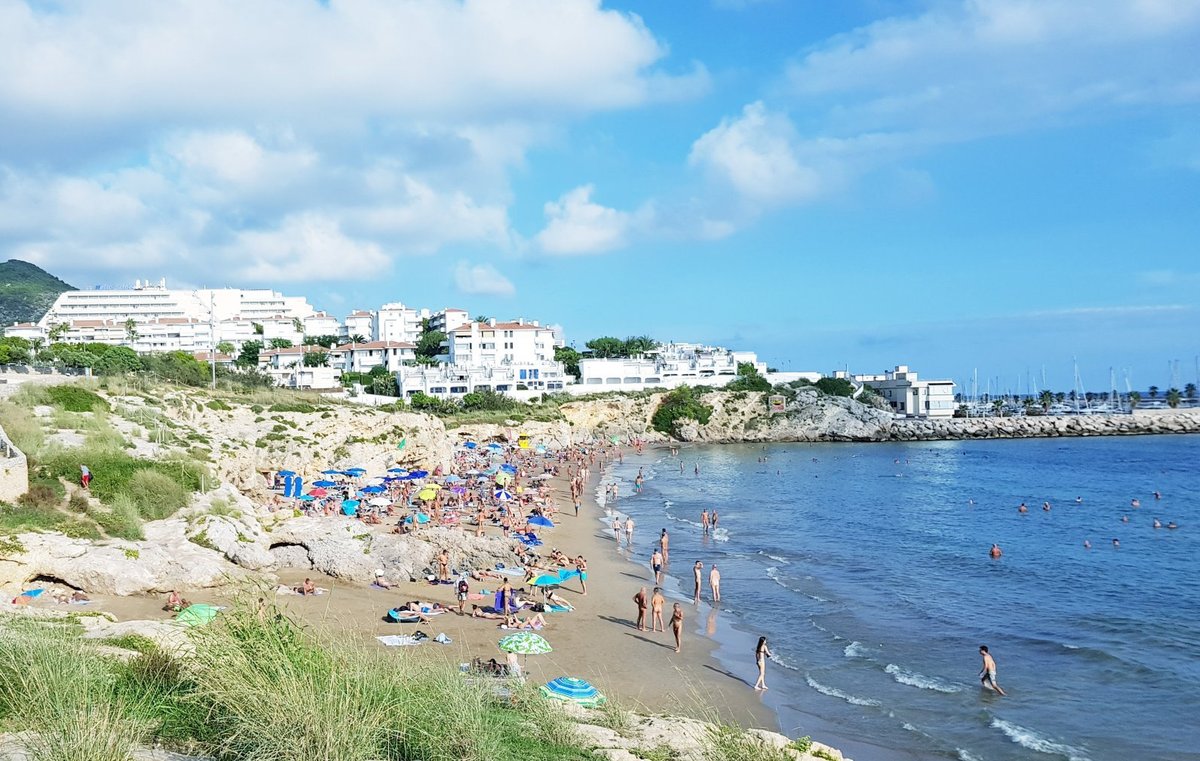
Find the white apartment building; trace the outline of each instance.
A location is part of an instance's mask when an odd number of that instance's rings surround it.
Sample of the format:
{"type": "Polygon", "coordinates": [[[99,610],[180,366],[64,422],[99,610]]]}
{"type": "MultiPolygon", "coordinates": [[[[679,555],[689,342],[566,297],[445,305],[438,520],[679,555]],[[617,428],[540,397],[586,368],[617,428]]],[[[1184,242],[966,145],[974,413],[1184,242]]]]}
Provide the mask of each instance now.
{"type": "Polygon", "coordinates": [[[448,334],[471,321],[467,311],[453,308],[447,308],[429,315],[429,326],[432,331],[437,331],[448,334]]]}
{"type": "Polygon", "coordinates": [[[422,330],[422,320],[430,318],[432,313],[427,309],[419,310],[407,307],[401,303],[389,303],[382,306],[375,314],[375,331],[371,339],[376,341],[410,343],[414,344],[419,340],[422,330]]]}
{"type": "Polygon", "coordinates": [[[920,380],[917,373],[910,370],[907,365],[897,365],[894,369],[881,374],[854,374],[849,377],[856,383],[869,385],[887,401],[895,412],[910,417],[952,417],[955,409],[955,383],[951,380],[920,380]]]}
{"type": "Polygon", "coordinates": [[[188,318],[208,322],[211,315],[217,321],[237,318],[259,321],[273,317],[304,318],[315,312],[304,297],[288,297],[268,289],[215,289],[187,290],[167,289],[165,279],[155,283],[136,281],[131,289],[102,289],[67,291],[59,295],[55,302],[39,322],[44,328],[79,320],[108,320],[122,322],[131,319],[138,323],[167,318],[188,318]]]}
{"type": "Polygon", "coordinates": [[[384,341],[374,341],[365,343],[347,344],[329,349],[329,364],[347,372],[368,373],[377,366],[385,366],[389,372],[397,373],[406,361],[415,361],[415,344],[406,342],[384,341]]]}
{"type": "Polygon", "coordinates": [[[459,398],[468,393],[484,390],[496,391],[518,399],[528,399],[546,392],[558,392],[564,390],[569,379],[560,362],[537,367],[437,365],[402,366],[396,374],[397,385],[403,397],[410,398],[417,392],[442,398],[459,398]]]}
{"type": "Polygon", "coordinates": [[[274,339],[279,339],[288,341],[294,345],[302,344],[304,338],[303,323],[299,318],[294,319],[284,318],[269,318],[257,323],[263,331],[257,338],[267,344],[274,339]]]}
{"type": "Polygon", "coordinates": [[[359,310],[352,313],[346,317],[337,334],[340,338],[349,339],[357,335],[368,341],[374,340],[376,327],[375,316],[373,312],[359,310]]]}
{"type": "Polygon", "coordinates": [[[305,335],[310,337],[325,336],[338,336],[341,325],[338,320],[325,312],[319,311],[308,317],[303,320],[303,330],[305,335]]]}
{"type": "Polygon", "coordinates": [[[567,390],[577,394],[611,390],[637,391],[646,389],[673,388],[683,385],[723,386],[736,378],[739,364],[747,363],[753,365],[760,374],[767,375],[767,369],[754,352],[734,351],[723,348],[690,343],[667,343],[645,354],[627,358],[589,358],[580,360],[580,379],[567,390]]]}
{"type": "Polygon", "coordinates": [[[527,322],[523,319],[507,322],[498,322],[493,319],[485,323],[473,322],[460,326],[447,334],[446,355],[447,363],[460,366],[480,366],[484,367],[513,366],[539,367],[554,363],[554,349],[562,344],[551,328],[541,325],[536,321],[527,322]]]}

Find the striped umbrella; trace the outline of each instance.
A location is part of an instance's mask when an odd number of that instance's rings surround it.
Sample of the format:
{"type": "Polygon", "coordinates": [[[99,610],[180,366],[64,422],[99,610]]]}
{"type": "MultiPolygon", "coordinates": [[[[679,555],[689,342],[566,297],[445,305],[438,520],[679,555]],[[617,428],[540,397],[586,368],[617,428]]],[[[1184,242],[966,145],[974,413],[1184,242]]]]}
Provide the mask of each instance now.
{"type": "Polygon", "coordinates": [[[565,676],[552,680],[540,688],[541,693],[546,697],[567,702],[571,702],[588,707],[595,707],[605,703],[606,699],[595,687],[585,680],[565,676]]]}
{"type": "Polygon", "coordinates": [[[510,500],[514,497],[511,492],[504,489],[499,489],[494,492],[494,497],[499,500],[510,500]]]}
{"type": "Polygon", "coordinates": [[[538,655],[552,652],[552,647],[542,636],[530,631],[523,631],[508,635],[499,640],[498,645],[501,651],[525,655],[538,655]]]}

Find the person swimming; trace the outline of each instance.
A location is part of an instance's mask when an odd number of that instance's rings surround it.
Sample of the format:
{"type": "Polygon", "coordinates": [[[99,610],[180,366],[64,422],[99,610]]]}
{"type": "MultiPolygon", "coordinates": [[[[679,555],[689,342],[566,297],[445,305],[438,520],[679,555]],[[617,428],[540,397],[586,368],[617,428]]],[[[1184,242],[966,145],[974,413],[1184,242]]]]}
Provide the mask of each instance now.
{"type": "Polygon", "coordinates": [[[989,552],[989,556],[994,559],[1002,557],[1003,553],[1001,549],[998,545],[994,543],[991,547],[989,552]]]}
{"type": "Polygon", "coordinates": [[[1153,528],[1157,529],[1162,528],[1162,525],[1159,519],[1155,518],[1152,523],[1153,528]]]}
{"type": "Polygon", "coordinates": [[[1083,547],[1086,549],[1091,549],[1091,544],[1089,540],[1085,539],[1083,543],[1083,547]]]}
{"type": "Polygon", "coordinates": [[[1023,501],[1018,507],[1018,512],[1023,514],[1028,512],[1028,508],[1023,501]]]}

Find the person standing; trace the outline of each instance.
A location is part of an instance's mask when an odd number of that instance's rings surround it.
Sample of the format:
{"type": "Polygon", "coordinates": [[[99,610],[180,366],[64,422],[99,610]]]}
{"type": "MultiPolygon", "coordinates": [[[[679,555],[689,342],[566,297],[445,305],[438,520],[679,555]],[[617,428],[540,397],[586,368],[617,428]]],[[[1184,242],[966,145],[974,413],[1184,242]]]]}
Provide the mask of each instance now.
{"type": "Polygon", "coordinates": [[[438,567],[438,580],[442,582],[449,582],[450,563],[447,551],[444,549],[437,555],[436,560],[438,567]]]}
{"type": "Polygon", "coordinates": [[[988,649],[987,645],[980,645],[979,650],[982,660],[982,669],[980,675],[982,687],[996,691],[999,695],[1004,696],[1007,694],[1000,688],[996,680],[996,664],[988,649]]]}
{"type": "Polygon", "coordinates": [[[458,582],[456,590],[458,602],[458,611],[460,616],[464,614],[465,604],[469,596],[469,584],[466,576],[461,576],[458,582]]]}
{"type": "Polygon", "coordinates": [[[693,568],[694,578],[694,604],[698,605],[700,602],[702,587],[702,577],[703,565],[701,561],[696,561],[693,568]]]}
{"type": "Polygon", "coordinates": [[[719,516],[718,512],[715,508],[712,512],[711,519],[711,532],[714,536],[718,526],[719,516]]]}
{"type": "Polygon", "coordinates": [[[80,464],[81,478],[81,484],[84,489],[90,490],[90,482],[92,478],[92,475],[88,466],[80,464]]]}
{"type": "Polygon", "coordinates": [[[669,562],[669,536],[666,528],[663,528],[660,537],[659,542],[662,553],[664,563],[669,562]]]}
{"type": "Polygon", "coordinates": [[[656,585],[661,585],[663,560],[661,552],[659,549],[655,549],[651,559],[651,564],[654,575],[656,585]]]}
{"type": "Polygon", "coordinates": [[[710,517],[707,509],[704,509],[701,514],[700,519],[701,519],[702,535],[709,535],[710,525],[710,517]]]}
{"type": "Polygon", "coordinates": [[[632,537],[635,525],[635,523],[631,516],[627,516],[624,526],[627,547],[632,547],[632,537]]]}
{"type": "Polygon", "coordinates": [[[709,576],[709,582],[714,604],[720,602],[720,574],[716,565],[717,564],[712,564],[709,576]]]}
{"type": "Polygon", "coordinates": [[[637,594],[632,598],[637,606],[637,627],[639,631],[645,631],[645,626],[647,610],[649,605],[649,595],[646,587],[642,586],[637,594]]]}
{"type": "Polygon", "coordinates": [[[765,663],[766,659],[772,656],[767,644],[767,638],[761,635],[755,650],[756,663],[758,670],[758,677],[755,686],[755,690],[764,690],[768,689],[765,683],[765,663]]]}
{"type": "Polygon", "coordinates": [[[665,598],[660,587],[656,587],[651,598],[652,623],[651,632],[665,631],[665,625],[663,619],[663,608],[665,604],[665,598]]]}
{"type": "Polygon", "coordinates": [[[682,608],[679,603],[674,603],[673,608],[673,613],[671,622],[671,626],[676,644],[674,652],[679,653],[681,650],[681,635],[684,617],[682,608]]]}
{"type": "Polygon", "coordinates": [[[575,567],[581,583],[581,596],[586,596],[587,594],[586,586],[587,566],[586,559],[580,553],[574,560],[575,567]]]}

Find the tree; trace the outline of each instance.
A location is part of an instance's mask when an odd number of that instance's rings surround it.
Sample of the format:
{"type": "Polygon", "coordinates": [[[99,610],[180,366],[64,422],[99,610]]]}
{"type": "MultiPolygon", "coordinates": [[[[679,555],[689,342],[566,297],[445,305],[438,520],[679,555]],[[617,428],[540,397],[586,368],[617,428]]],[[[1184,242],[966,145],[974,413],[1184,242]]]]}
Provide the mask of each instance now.
{"type": "Polygon", "coordinates": [[[1187,383],[1184,388],[1184,394],[1186,398],[1191,399],[1195,399],[1197,396],[1197,387],[1195,383],[1187,383]]]}
{"type": "Polygon", "coordinates": [[[329,357],[329,353],[321,351],[310,351],[303,354],[303,365],[306,367],[326,367],[329,357]]]}
{"type": "Polygon", "coordinates": [[[1056,402],[1060,404],[1064,402],[1066,397],[1065,393],[1061,392],[1058,392],[1054,395],[1056,402]]]}
{"type": "Polygon", "coordinates": [[[350,343],[366,343],[367,339],[361,334],[356,333],[352,335],[348,339],[350,343]]]}
{"type": "Polygon", "coordinates": [[[271,338],[268,343],[270,348],[274,349],[293,348],[293,342],[287,339],[279,338],[271,338]]]}
{"type": "Polygon", "coordinates": [[[216,346],[216,352],[229,355],[235,351],[235,347],[233,343],[226,341],[221,341],[216,346]]]}
{"type": "Polygon", "coordinates": [[[605,336],[588,341],[585,345],[592,352],[593,356],[600,358],[608,358],[624,356],[625,348],[625,342],[618,338],[605,336]]]}
{"type": "Polygon", "coordinates": [[[126,340],[130,343],[136,343],[139,338],[136,321],[132,318],[127,318],[124,323],[124,328],[126,336],[126,340]]]}
{"type": "Polygon", "coordinates": [[[569,374],[574,376],[578,379],[580,375],[579,361],[581,357],[578,351],[571,347],[555,347],[554,352],[554,361],[563,363],[565,371],[569,374]]]}
{"type": "Polygon", "coordinates": [[[93,369],[99,375],[120,375],[134,373],[143,370],[143,364],[137,353],[132,348],[121,346],[112,346],[94,362],[93,369]]]}
{"type": "Polygon", "coordinates": [[[260,352],[263,348],[263,343],[258,340],[251,340],[243,343],[241,351],[236,361],[239,366],[250,368],[257,367],[259,360],[259,356],[260,352]]]}
{"type": "Polygon", "coordinates": [[[768,392],[772,389],[770,382],[758,372],[757,368],[751,363],[738,363],[737,377],[724,386],[724,390],[735,391],[768,392]]]}
{"type": "Polygon", "coordinates": [[[1131,409],[1136,409],[1141,400],[1141,394],[1136,391],[1131,391],[1128,395],[1129,400],[1131,409]]]}
{"type": "Polygon", "coordinates": [[[993,410],[995,415],[999,417],[1003,417],[1004,408],[1005,406],[1004,401],[1000,399],[996,399],[992,404],[993,410]]]}
{"type": "Polygon", "coordinates": [[[1151,385],[1148,390],[1150,398],[1153,399],[1157,398],[1159,392],[1159,388],[1155,385],[1151,385]]]}
{"type": "Polygon", "coordinates": [[[442,352],[442,345],[447,339],[446,334],[440,331],[430,329],[427,320],[422,320],[422,333],[416,344],[415,353],[418,362],[431,365],[442,352]]]}
{"type": "Polygon", "coordinates": [[[1044,412],[1048,412],[1054,401],[1054,396],[1052,392],[1048,390],[1042,390],[1039,395],[1039,400],[1044,412]]]}
{"type": "Polygon", "coordinates": [[[295,332],[302,335],[304,332],[304,326],[302,321],[298,317],[292,319],[293,328],[295,332]]]}
{"type": "Polygon", "coordinates": [[[488,323],[491,318],[485,315],[481,314],[474,317],[474,322],[479,323],[488,323]]]}
{"type": "Polygon", "coordinates": [[[1169,388],[1166,393],[1166,400],[1169,407],[1173,409],[1179,406],[1182,396],[1179,390],[1175,388],[1169,388]]]}
{"type": "Polygon", "coordinates": [[[50,328],[48,335],[49,343],[57,343],[61,341],[65,335],[70,329],[70,324],[63,322],[65,323],[59,323],[50,328]]]}
{"type": "Polygon", "coordinates": [[[821,391],[829,395],[836,396],[849,397],[853,395],[854,391],[854,385],[847,379],[843,378],[821,377],[814,385],[821,391]]]}
{"type": "Polygon", "coordinates": [[[338,344],[338,337],[334,335],[324,335],[320,336],[310,337],[308,336],[304,337],[303,342],[305,345],[320,346],[327,349],[331,348],[338,344]]]}
{"type": "Polygon", "coordinates": [[[642,336],[632,336],[625,339],[623,350],[625,356],[631,356],[643,354],[654,349],[658,346],[658,342],[649,336],[644,335],[642,336]]]}

